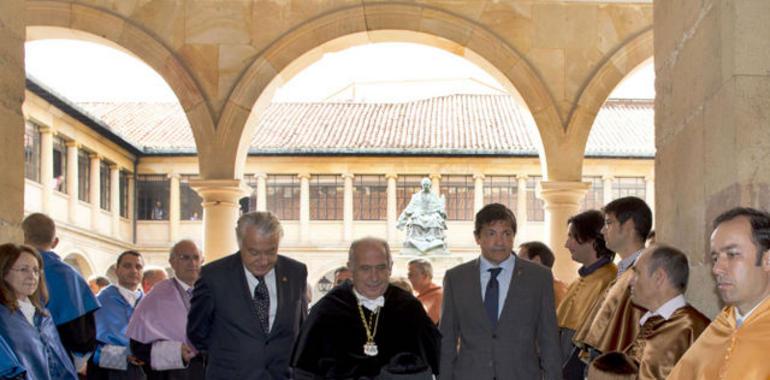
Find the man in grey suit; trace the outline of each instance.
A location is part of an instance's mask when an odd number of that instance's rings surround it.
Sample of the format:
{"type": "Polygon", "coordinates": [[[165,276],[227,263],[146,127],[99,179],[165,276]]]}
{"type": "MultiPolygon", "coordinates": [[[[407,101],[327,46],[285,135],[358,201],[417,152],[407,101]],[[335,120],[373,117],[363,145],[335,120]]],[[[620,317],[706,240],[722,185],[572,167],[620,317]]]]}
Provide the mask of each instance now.
{"type": "Polygon", "coordinates": [[[306,287],[307,269],[304,264],[277,254],[283,230],[277,218],[271,212],[253,212],[245,214],[239,218],[236,230],[239,246],[239,252],[206,265],[202,269],[200,278],[195,285],[188,317],[187,336],[196,349],[207,354],[206,379],[271,380],[289,378],[289,361],[294,340],[307,313],[306,287]]]}
{"type": "Polygon", "coordinates": [[[443,336],[439,375],[441,379],[467,380],[559,379],[561,375],[561,360],[555,312],[552,274],[547,268],[518,258],[512,251],[516,230],[516,220],[511,210],[500,204],[489,204],[476,213],[474,236],[482,252],[479,258],[447,270],[444,281],[444,297],[439,328],[443,336]]]}

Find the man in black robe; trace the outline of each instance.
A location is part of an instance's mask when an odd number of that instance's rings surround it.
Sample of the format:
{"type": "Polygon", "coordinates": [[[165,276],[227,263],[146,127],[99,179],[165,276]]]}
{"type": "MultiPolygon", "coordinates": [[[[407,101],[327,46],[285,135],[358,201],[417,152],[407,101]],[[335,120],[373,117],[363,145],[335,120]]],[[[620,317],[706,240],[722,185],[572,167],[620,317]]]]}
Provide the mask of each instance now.
{"type": "Polygon", "coordinates": [[[312,308],[294,348],[292,363],[295,379],[372,379],[397,355],[409,355],[423,365],[414,367],[417,372],[438,374],[440,334],[420,303],[413,295],[389,284],[392,266],[392,260],[387,242],[374,238],[364,238],[353,243],[349,251],[348,266],[353,274],[352,284],[345,283],[334,288],[312,308]]]}

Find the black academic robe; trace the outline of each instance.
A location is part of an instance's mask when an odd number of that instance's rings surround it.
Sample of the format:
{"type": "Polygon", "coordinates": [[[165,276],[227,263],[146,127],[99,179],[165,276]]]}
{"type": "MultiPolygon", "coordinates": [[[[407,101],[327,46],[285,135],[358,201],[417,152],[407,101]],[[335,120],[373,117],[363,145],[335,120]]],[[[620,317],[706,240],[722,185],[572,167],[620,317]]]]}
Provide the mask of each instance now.
{"type": "Polygon", "coordinates": [[[130,346],[132,354],[138,359],[145,363],[143,367],[147,380],[204,380],[205,367],[201,354],[195,357],[188,363],[188,367],[183,369],[159,371],[152,369],[151,352],[152,348],[152,344],[146,344],[130,339],[130,346]]]}
{"type": "MultiPolygon", "coordinates": [[[[438,374],[440,333],[426,313],[421,303],[412,295],[390,284],[384,295],[385,299],[384,307],[380,308],[378,326],[374,339],[379,351],[378,355],[373,357],[364,354],[363,349],[366,339],[366,331],[360,316],[356,298],[351,284],[342,284],[331,291],[314,305],[295,344],[292,361],[296,379],[310,378],[323,379],[356,379],[373,377],[398,353],[410,353],[415,355],[432,368],[433,373],[438,374]]],[[[368,320],[372,312],[363,307],[365,316],[368,320]]]]}

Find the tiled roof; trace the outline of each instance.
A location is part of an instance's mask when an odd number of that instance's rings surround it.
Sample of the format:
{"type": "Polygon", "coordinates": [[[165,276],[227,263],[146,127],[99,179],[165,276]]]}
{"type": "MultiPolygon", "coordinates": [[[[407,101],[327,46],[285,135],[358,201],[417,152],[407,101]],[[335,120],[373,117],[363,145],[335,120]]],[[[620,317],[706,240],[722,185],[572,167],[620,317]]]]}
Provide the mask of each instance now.
{"type": "MultiPolygon", "coordinates": [[[[537,130],[527,110],[508,95],[451,95],[404,103],[277,103],[270,105],[261,119],[251,144],[250,153],[290,155],[307,154],[341,154],[364,155],[382,154],[403,155],[494,155],[537,156],[537,130]]],[[[78,103],[90,114],[98,118],[112,130],[148,154],[195,153],[194,140],[183,110],[178,104],[138,103],[78,103]]],[[[654,157],[654,112],[652,100],[608,100],[598,115],[588,142],[586,155],[592,157],[654,157]]]]}

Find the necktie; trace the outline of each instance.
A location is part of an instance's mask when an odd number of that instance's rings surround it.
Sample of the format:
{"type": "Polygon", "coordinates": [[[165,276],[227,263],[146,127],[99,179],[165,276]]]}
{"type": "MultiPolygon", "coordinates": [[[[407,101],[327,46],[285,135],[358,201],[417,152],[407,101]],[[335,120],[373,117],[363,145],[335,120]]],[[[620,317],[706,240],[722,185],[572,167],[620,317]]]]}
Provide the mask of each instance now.
{"type": "Polygon", "coordinates": [[[487,284],[485,293],[484,304],[491,326],[495,328],[498,320],[499,300],[499,284],[497,277],[503,268],[492,268],[487,270],[490,272],[490,278],[487,284]]]}
{"type": "Polygon", "coordinates": [[[191,298],[193,293],[193,288],[191,287],[192,288],[188,288],[186,291],[188,298],[191,298]]]}
{"type": "Polygon", "coordinates": [[[256,309],[259,322],[265,334],[269,333],[269,314],[270,302],[268,290],[265,281],[264,276],[257,276],[259,283],[254,290],[253,301],[256,309]]]}

